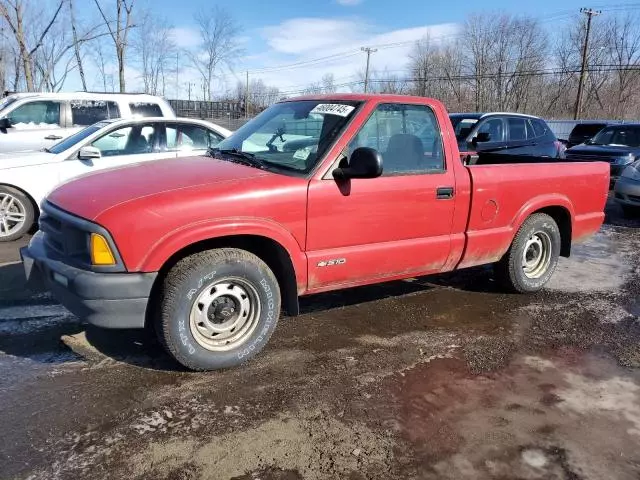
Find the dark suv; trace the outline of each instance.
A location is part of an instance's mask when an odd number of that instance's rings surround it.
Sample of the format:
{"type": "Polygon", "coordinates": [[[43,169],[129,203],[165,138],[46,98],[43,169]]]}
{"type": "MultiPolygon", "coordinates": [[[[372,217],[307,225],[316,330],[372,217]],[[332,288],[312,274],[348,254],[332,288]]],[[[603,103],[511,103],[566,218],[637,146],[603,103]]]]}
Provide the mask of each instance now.
{"type": "Polygon", "coordinates": [[[534,161],[541,158],[562,158],[564,154],[564,147],[558,140],[545,121],[537,117],[527,115],[511,113],[456,113],[449,116],[454,128],[461,155],[467,164],[521,163],[534,161]]]}
{"type": "Polygon", "coordinates": [[[582,144],[588,141],[607,125],[607,123],[597,122],[586,122],[584,123],[579,123],[574,127],[569,135],[566,145],[567,148],[582,144]]]}

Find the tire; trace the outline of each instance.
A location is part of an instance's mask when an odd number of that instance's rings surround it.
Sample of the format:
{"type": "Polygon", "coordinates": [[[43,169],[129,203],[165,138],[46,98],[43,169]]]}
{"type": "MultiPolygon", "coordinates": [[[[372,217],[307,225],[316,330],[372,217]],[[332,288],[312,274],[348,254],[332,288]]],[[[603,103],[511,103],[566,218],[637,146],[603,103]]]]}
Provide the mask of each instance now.
{"type": "Polygon", "coordinates": [[[626,218],[632,218],[640,216],[640,208],[627,205],[621,205],[623,216],[626,218]]]}
{"type": "Polygon", "coordinates": [[[279,285],[273,273],[265,263],[256,256],[244,250],[225,248],[195,254],[180,261],[171,269],[165,279],[161,296],[160,312],[156,319],[156,330],[160,341],[172,357],[188,369],[199,371],[212,370],[237,366],[247,361],[262,350],[275,330],[280,313],[281,301],[279,285]]]}
{"type": "Polygon", "coordinates": [[[536,213],[527,218],[518,231],[508,251],[499,262],[494,265],[496,279],[503,287],[509,291],[521,293],[531,293],[541,290],[551,277],[557,267],[561,246],[561,236],[558,226],[551,216],[541,213],[536,213]],[[525,260],[525,253],[529,261],[525,260]]]}
{"type": "Polygon", "coordinates": [[[21,191],[11,187],[5,186],[0,186],[0,242],[8,242],[16,240],[27,234],[33,226],[36,214],[34,206],[31,200],[21,191]]]}

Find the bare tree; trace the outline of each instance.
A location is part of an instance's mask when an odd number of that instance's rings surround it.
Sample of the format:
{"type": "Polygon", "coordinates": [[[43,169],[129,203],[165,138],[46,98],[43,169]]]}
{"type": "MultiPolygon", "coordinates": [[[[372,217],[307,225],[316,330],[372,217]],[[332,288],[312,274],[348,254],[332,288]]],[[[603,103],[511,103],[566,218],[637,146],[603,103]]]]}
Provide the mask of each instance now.
{"type": "Polygon", "coordinates": [[[223,65],[230,67],[234,59],[242,52],[238,40],[240,28],[230,14],[222,8],[217,6],[208,11],[200,10],[194,17],[199,30],[201,43],[200,48],[190,54],[191,63],[201,76],[205,99],[211,100],[212,96],[213,81],[219,67],[223,65]]]}
{"type": "Polygon", "coordinates": [[[12,33],[18,48],[21,63],[25,78],[26,87],[28,91],[35,91],[33,75],[33,59],[35,54],[42,46],[45,39],[51,28],[56,21],[64,4],[64,0],[60,0],[57,7],[44,27],[37,32],[33,32],[33,41],[31,41],[27,27],[28,22],[25,22],[25,0],[4,0],[0,4],[0,16],[2,16],[12,33]]]}
{"type": "Polygon", "coordinates": [[[331,93],[335,93],[337,89],[335,82],[334,75],[331,73],[326,73],[322,78],[322,84],[323,92],[327,94],[331,93]]]}
{"type": "Polygon", "coordinates": [[[628,107],[632,104],[637,104],[639,99],[640,79],[640,19],[635,15],[630,13],[621,18],[616,18],[608,23],[606,33],[607,57],[611,66],[614,71],[610,83],[611,94],[608,96],[614,101],[608,102],[610,106],[609,115],[615,118],[624,119],[629,112],[628,107]]]}
{"type": "Polygon", "coordinates": [[[132,12],[135,0],[113,0],[116,4],[116,17],[115,21],[108,19],[99,1],[100,0],[94,0],[96,5],[114,43],[118,64],[119,84],[121,93],[126,92],[125,75],[125,63],[127,50],[129,46],[128,39],[130,31],[134,26],[132,22],[132,12]]]}
{"type": "Polygon", "coordinates": [[[83,65],[81,52],[80,48],[82,43],[79,41],[77,20],[75,16],[74,7],[74,0],[69,0],[69,10],[70,20],[73,38],[74,53],[77,67],[78,71],[84,91],[87,91],[87,85],[83,65]]]}
{"type": "Polygon", "coordinates": [[[137,54],[145,92],[155,95],[163,93],[166,82],[165,77],[168,72],[175,71],[175,65],[170,61],[175,59],[177,48],[170,34],[171,27],[166,20],[155,16],[151,11],[147,11],[140,17],[133,41],[134,50],[137,54]]]}

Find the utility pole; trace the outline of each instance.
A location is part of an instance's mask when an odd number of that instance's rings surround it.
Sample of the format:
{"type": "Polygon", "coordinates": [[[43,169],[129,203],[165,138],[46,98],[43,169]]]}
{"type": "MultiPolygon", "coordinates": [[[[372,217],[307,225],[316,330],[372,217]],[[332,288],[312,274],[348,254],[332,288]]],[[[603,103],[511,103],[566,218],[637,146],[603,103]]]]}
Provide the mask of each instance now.
{"type": "Polygon", "coordinates": [[[249,71],[247,71],[246,74],[246,82],[245,103],[245,119],[249,119],[249,95],[250,91],[249,76],[249,71]]]}
{"type": "Polygon", "coordinates": [[[370,56],[373,53],[377,52],[377,49],[372,48],[368,47],[361,47],[361,50],[367,54],[366,69],[365,73],[364,88],[364,93],[367,93],[368,89],[369,76],[370,56]]]}
{"type": "Polygon", "coordinates": [[[574,113],[574,121],[579,118],[581,111],[582,100],[584,84],[584,80],[587,63],[588,46],[592,19],[593,16],[601,15],[601,11],[588,8],[581,8],[580,12],[587,15],[587,23],[582,55],[582,62],[577,95],[574,113]]]}

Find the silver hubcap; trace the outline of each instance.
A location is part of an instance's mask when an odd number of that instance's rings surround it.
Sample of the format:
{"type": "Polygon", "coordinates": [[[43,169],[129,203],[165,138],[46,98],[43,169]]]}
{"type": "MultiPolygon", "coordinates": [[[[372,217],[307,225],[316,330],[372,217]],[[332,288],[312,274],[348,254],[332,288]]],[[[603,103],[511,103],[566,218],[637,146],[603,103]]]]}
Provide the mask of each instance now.
{"type": "Polygon", "coordinates": [[[8,193],[0,192],[0,237],[6,237],[15,233],[23,227],[26,219],[26,209],[24,204],[19,199],[8,193]]]}
{"type": "Polygon", "coordinates": [[[196,341],[204,348],[211,351],[225,351],[235,348],[247,340],[257,326],[260,316],[260,305],[257,291],[247,282],[238,278],[227,278],[215,282],[207,286],[196,299],[191,309],[190,318],[190,330],[196,341]]]}
{"type": "Polygon", "coordinates": [[[551,261],[551,240],[548,234],[544,232],[535,232],[526,242],[523,254],[523,270],[526,277],[533,279],[540,278],[547,270],[551,261]]]}

